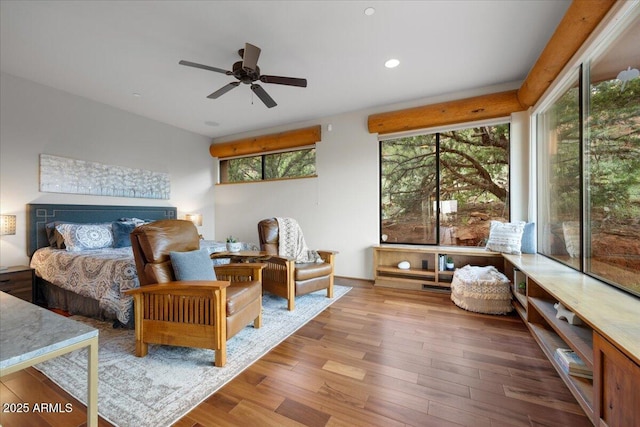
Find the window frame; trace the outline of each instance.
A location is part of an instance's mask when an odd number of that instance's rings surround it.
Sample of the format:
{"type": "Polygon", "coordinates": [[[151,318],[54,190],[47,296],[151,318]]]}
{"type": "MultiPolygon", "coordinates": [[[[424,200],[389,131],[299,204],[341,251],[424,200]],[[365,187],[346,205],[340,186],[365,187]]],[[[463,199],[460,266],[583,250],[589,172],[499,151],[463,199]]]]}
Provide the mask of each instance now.
{"type": "Polygon", "coordinates": [[[294,149],[277,150],[265,152],[258,154],[223,158],[219,160],[219,184],[242,184],[262,182],[277,181],[297,179],[317,178],[317,148],[315,144],[312,145],[297,147],[294,149]],[[266,157],[274,155],[298,152],[299,151],[314,151],[313,159],[314,173],[306,175],[301,175],[273,178],[265,178],[265,166],[267,161],[266,157]],[[245,158],[259,158],[261,167],[259,179],[252,180],[230,181],[228,179],[228,172],[229,162],[245,158]]]}
{"type": "Polygon", "coordinates": [[[531,110],[530,116],[531,130],[532,164],[530,180],[533,184],[532,193],[536,195],[536,207],[532,210],[535,217],[531,219],[537,223],[538,254],[569,267],[587,276],[640,298],[639,292],[622,283],[618,283],[609,278],[597,274],[591,269],[592,255],[592,237],[586,228],[593,227],[589,203],[590,185],[590,174],[588,154],[591,142],[589,134],[589,115],[591,111],[591,66],[616,43],[624,32],[631,27],[640,23],[640,8],[637,4],[621,8],[610,17],[599,33],[595,34],[591,38],[556,79],[545,94],[531,110]],[[579,184],[580,198],[579,202],[580,220],[580,245],[579,268],[540,251],[542,227],[540,227],[538,214],[540,193],[537,188],[546,184],[538,181],[539,175],[539,163],[544,160],[540,155],[539,116],[558,100],[568,88],[571,80],[576,74],[579,76],[580,116],[579,130],[580,134],[580,146],[579,159],[580,171],[579,184]]]}
{"type": "Polygon", "coordinates": [[[507,189],[509,201],[508,206],[508,213],[509,221],[512,216],[511,191],[512,180],[511,161],[512,118],[509,116],[477,121],[468,122],[411,131],[386,134],[378,138],[378,191],[379,189],[378,210],[379,229],[378,236],[379,244],[391,245],[436,246],[458,247],[463,248],[476,246],[442,245],[440,241],[440,222],[441,201],[440,186],[441,182],[440,141],[441,133],[468,129],[476,127],[504,125],[508,125],[509,139],[509,145],[507,149],[507,178],[508,182],[507,189]],[[412,242],[390,242],[383,239],[383,210],[382,206],[383,196],[382,176],[383,178],[382,144],[386,141],[402,138],[423,135],[435,135],[436,159],[436,171],[437,177],[435,190],[437,195],[436,202],[436,209],[435,213],[436,217],[435,225],[436,243],[412,242]]]}

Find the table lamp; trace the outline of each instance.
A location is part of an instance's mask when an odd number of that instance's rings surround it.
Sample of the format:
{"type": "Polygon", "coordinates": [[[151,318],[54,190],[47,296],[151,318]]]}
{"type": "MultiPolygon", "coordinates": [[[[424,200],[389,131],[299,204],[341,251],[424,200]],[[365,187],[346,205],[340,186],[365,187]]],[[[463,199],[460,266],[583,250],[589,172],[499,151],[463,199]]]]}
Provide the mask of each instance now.
{"type": "MultiPolygon", "coordinates": [[[[0,236],[9,235],[16,235],[16,215],[0,215],[0,236]]],[[[0,265],[0,271],[6,270],[8,268],[0,265]]]]}
{"type": "MultiPolygon", "coordinates": [[[[185,219],[194,223],[194,225],[198,226],[202,226],[202,215],[200,214],[185,214],[185,219]]],[[[202,241],[204,238],[200,233],[199,236],[202,241]]]]}

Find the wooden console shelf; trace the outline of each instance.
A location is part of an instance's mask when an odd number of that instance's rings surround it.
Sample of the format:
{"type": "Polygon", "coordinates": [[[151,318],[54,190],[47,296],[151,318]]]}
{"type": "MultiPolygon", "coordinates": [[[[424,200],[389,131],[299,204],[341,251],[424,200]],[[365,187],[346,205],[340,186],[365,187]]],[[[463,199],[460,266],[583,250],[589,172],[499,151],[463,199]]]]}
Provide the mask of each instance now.
{"type": "Polygon", "coordinates": [[[598,281],[590,277],[541,255],[504,255],[505,262],[504,271],[513,284],[514,306],[538,343],[587,415],[596,426],[621,427],[640,424],[640,394],[637,389],[640,376],[640,299],[598,281]],[[570,375],[564,371],[554,357],[558,348],[571,348],[593,372],[593,380],[570,375]],[[554,305],[559,301],[582,321],[582,325],[573,325],[562,319],[557,319],[554,305]],[[522,290],[520,284],[525,284],[522,290]]]}
{"type": "Polygon", "coordinates": [[[483,248],[469,247],[452,247],[413,245],[375,245],[373,249],[374,259],[374,284],[378,286],[406,289],[424,290],[429,289],[449,289],[453,278],[454,271],[440,268],[438,260],[440,256],[452,257],[456,268],[469,264],[476,265],[493,265],[502,271],[504,263],[501,253],[487,251],[483,248]],[[412,268],[404,270],[397,267],[401,261],[408,261],[412,268]],[[426,263],[426,268],[421,267],[426,263]]]}

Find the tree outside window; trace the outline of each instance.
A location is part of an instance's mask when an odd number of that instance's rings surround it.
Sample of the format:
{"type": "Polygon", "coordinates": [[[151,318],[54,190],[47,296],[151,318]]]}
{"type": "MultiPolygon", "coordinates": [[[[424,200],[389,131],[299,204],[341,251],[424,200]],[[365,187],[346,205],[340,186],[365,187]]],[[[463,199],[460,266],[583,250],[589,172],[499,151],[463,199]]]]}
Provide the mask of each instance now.
{"type": "Polygon", "coordinates": [[[307,148],[307,149],[265,154],[261,155],[224,160],[220,161],[221,177],[221,182],[229,183],[236,182],[249,182],[267,180],[308,177],[316,175],[315,157],[315,148],[307,148]]]}
{"type": "Polygon", "coordinates": [[[488,236],[490,220],[509,221],[509,124],[489,125],[430,134],[411,136],[381,141],[380,145],[381,165],[381,241],[389,243],[405,243],[468,246],[484,245],[488,236]]]}

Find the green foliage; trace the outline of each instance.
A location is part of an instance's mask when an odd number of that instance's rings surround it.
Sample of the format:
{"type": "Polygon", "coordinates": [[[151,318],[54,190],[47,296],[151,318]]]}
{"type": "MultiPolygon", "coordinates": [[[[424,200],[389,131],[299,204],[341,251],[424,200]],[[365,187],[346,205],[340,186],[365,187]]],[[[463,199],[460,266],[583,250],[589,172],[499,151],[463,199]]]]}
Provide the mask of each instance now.
{"type": "Polygon", "coordinates": [[[262,172],[262,161],[261,156],[256,156],[252,157],[247,157],[229,160],[228,163],[228,182],[235,182],[254,181],[261,180],[262,172]]]}
{"type": "Polygon", "coordinates": [[[265,164],[264,179],[272,179],[292,177],[310,176],[315,174],[315,149],[301,150],[265,155],[265,164]]]}
{"type": "Polygon", "coordinates": [[[484,204],[498,204],[503,213],[506,208],[508,199],[508,175],[509,124],[493,126],[484,126],[440,133],[399,138],[381,142],[381,187],[382,219],[393,221],[424,221],[425,215],[431,218],[435,215],[434,206],[439,191],[440,200],[456,200],[460,211],[465,206],[484,204]]]}
{"type": "Polygon", "coordinates": [[[437,185],[435,135],[420,135],[391,140],[382,142],[382,174],[381,178],[382,194],[383,219],[411,213],[421,213],[423,200],[429,201],[434,198],[437,185]]]}
{"type": "MultiPolygon", "coordinates": [[[[545,127],[537,132],[542,136],[548,155],[548,187],[541,190],[550,193],[550,206],[551,222],[558,223],[565,221],[578,220],[580,216],[580,193],[581,189],[580,178],[581,163],[580,150],[580,106],[579,87],[577,83],[567,91],[538,119],[544,123],[545,127]]],[[[547,167],[546,162],[541,167],[547,167]]]]}
{"type": "MultiPolygon", "coordinates": [[[[608,80],[591,85],[590,90],[586,125],[584,159],[588,190],[586,194],[592,220],[608,219],[620,222],[640,216],[640,78],[627,82],[625,90],[621,90],[622,83],[617,80],[608,80]]],[[[556,141],[545,141],[551,149],[550,162],[550,186],[553,222],[580,219],[581,167],[580,115],[578,91],[577,87],[566,92],[546,114],[549,121],[548,129],[554,126],[556,141]]]]}
{"type": "Polygon", "coordinates": [[[227,161],[228,169],[228,182],[242,182],[284,178],[311,176],[315,174],[315,148],[278,153],[232,159],[227,161]]]}
{"type": "Polygon", "coordinates": [[[591,87],[588,127],[588,165],[591,209],[621,221],[640,216],[640,77],[627,82],[625,90],[621,91],[621,82],[617,80],[605,81],[591,87]]]}

